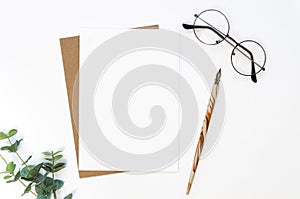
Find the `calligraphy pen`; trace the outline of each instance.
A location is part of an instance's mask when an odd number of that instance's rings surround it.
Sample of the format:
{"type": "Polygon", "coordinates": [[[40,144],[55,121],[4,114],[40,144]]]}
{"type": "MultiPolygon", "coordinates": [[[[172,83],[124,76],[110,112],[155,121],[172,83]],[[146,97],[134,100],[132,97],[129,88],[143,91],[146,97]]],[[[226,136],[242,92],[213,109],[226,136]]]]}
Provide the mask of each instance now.
{"type": "Polygon", "coordinates": [[[211,95],[209,100],[209,104],[208,104],[206,113],[202,128],[195,153],[194,158],[192,169],[191,171],[189,180],[186,193],[188,195],[190,192],[191,188],[194,178],[198,165],[203,147],[204,142],[208,129],[210,121],[214,107],[216,98],[218,93],[219,84],[221,76],[221,70],[220,68],[216,75],[215,81],[213,87],[211,91],[211,95]]]}

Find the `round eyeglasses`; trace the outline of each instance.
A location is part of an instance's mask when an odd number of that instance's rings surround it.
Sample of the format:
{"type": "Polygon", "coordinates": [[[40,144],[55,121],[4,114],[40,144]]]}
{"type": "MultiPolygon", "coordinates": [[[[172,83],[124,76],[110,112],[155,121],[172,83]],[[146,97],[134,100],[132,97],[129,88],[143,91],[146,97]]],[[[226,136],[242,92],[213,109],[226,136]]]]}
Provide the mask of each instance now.
{"type": "Polygon", "coordinates": [[[250,76],[252,81],[256,83],[257,81],[257,77],[256,75],[262,71],[265,71],[266,53],[262,45],[255,41],[251,40],[245,40],[241,42],[238,42],[229,35],[230,27],[228,18],[220,11],[215,9],[209,9],[204,11],[199,14],[195,14],[195,19],[193,25],[186,24],[182,24],[185,29],[193,29],[196,38],[201,42],[207,45],[216,45],[221,43],[225,41],[230,44],[233,48],[231,55],[231,63],[235,71],[241,75],[246,76],[250,76]]]}

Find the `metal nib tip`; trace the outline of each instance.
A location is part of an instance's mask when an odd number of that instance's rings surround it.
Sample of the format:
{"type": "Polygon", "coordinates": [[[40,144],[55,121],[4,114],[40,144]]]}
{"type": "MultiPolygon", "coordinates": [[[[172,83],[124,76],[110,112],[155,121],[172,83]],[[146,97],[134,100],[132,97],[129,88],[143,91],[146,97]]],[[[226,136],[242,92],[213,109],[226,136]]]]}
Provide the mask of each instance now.
{"type": "Polygon", "coordinates": [[[221,78],[221,67],[216,75],[215,83],[219,83],[221,78]]]}

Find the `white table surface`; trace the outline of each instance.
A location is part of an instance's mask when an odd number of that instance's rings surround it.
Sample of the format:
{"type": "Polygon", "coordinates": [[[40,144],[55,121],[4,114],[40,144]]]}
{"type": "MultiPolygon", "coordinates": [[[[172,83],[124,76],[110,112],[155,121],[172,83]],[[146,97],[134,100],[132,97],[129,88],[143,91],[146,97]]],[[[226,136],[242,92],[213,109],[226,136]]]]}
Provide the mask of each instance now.
{"type": "MultiPolygon", "coordinates": [[[[193,148],[180,161],[187,162],[176,175],[158,174],[141,175],[135,176],[124,174],[79,180],[76,163],[64,76],[59,43],[59,37],[78,35],[80,27],[98,26],[113,27],[132,27],[158,23],[162,28],[180,28],[182,22],[192,22],[194,14],[208,8],[216,8],[222,10],[230,18],[231,32],[238,40],[253,39],[261,42],[266,48],[268,57],[265,73],[258,77],[259,83],[254,85],[249,79],[244,79],[236,74],[231,67],[229,58],[230,46],[210,48],[202,46],[215,62],[216,65],[222,65],[224,83],[227,105],[226,119],[222,136],[213,152],[201,162],[201,174],[197,175],[193,191],[190,198],[225,199],[253,198],[260,199],[279,199],[283,198],[296,199],[300,197],[300,161],[299,150],[300,131],[299,120],[300,111],[299,72],[299,36],[300,2],[295,0],[285,1],[258,0],[248,1],[201,0],[173,1],[169,0],[161,1],[157,0],[147,1],[132,0],[126,1],[57,1],[45,2],[29,0],[2,2],[0,8],[1,29],[0,40],[0,131],[16,127],[24,139],[22,154],[33,154],[36,161],[41,157],[40,152],[49,149],[63,149],[68,166],[59,176],[65,180],[65,184],[62,195],[72,191],[75,198],[104,198],[108,199],[131,198],[184,198],[184,194],[178,195],[176,190],[185,189],[182,185],[189,172],[193,148]]],[[[0,179],[0,198],[12,199],[21,198],[22,188],[19,184],[7,184],[0,179]]],[[[26,195],[24,199],[33,197],[26,195]]],[[[0,166],[3,171],[3,162],[0,166]]]]}

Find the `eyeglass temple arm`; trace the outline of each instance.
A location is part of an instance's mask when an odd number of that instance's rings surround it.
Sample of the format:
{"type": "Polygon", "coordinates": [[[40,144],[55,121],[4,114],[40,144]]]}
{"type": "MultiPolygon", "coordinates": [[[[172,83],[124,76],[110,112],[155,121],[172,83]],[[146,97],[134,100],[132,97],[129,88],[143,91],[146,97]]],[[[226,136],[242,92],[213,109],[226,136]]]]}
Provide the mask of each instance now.
{"type": "MultiPolygon", "coordinates": [[[[236,43],[238,48],[238,46],[242,48],[241,49],[245,50],[250,56],[251,66],[251,80],[255,83],[257,83],[257,79],[256,75],[255,66],[254,58],[252,52],[242,45],[237,43],[233,38],[229,36],[229,40],[230,39],[236,43]]],[[[239,50],[242,54],[244,52],[242,52],[239,50]]]]}
{"type": "Polygon", "coordinates": [[[216,34],[221,38],[224,40],[226,38],[216,30],[213,28],[209,26],[193,25],[191,25],[183,23],[182,26],[186,29],[192,29],[197,28],[204,29],[208,29],[212,31],[216,34]]]}
{"type": "MultiPolygon", "coordinates": [[[[227,37],[229,39],[236,44],[236,47],[233,49],[236,49],[241,53],[247,57],[242,51],[237,48],[238,47],[239,47],[245,51],[250,55],[250,59],[249,59],[251,62],[251,80],[255,83],[257,83],[257,79],[256,75],[255,66],[254,56],[253,56],[252,52],[242,45],[240,44],[231,37],[228,34],[227,37]]],[[[263,68],[262,68],[263,70],[265,69],[263,68]]]]}

